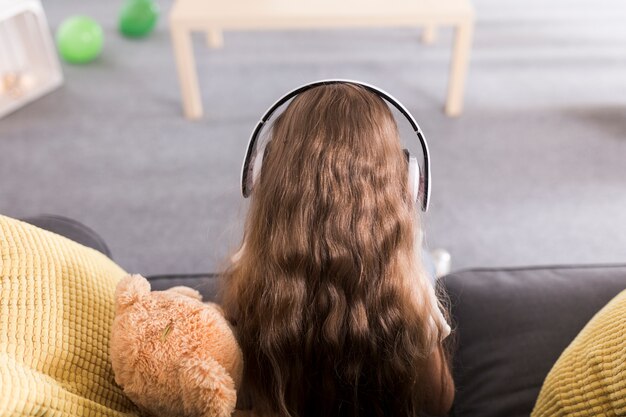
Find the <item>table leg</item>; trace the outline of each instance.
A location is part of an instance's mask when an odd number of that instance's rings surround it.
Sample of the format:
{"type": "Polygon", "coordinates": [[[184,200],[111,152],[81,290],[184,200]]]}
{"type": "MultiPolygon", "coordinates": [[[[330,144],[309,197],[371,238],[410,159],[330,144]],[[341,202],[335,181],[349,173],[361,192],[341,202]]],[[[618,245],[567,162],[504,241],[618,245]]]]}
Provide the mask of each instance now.
{"type": "Polygon", "coordinates": [[[189,119],[197,119],[202,116],[203,110],[199,90],[191,36],[191,32],[185,28],[180,27],[171,23],[171,34],[182,97],[184,113],[185,117],[189,119]]]}
{"type": "Polygon", "coordinates": [[[206,37],[208,46],[212,48],[219,48],[223,47],[223,42],[224,44],[222,31],[218,29],[208,29],[207,32],[206,37]]]}
{"type": "Polygon", "coordinates": [[[431,44],[435,42],[437,35],[437,27],[434,25],[429,25],[425,27],[424,27],[421,38],[421,42],[424,44],[431,44]]]}
{"type": "Polygon", "coordinates": [[[473,30],[473,19],[467,19],[459,24],[456,28],[450,71],[449,80],[447,102],[445,108],[445,113],[449,116],[453,117],[458,116],[462,113],[463,107],[463,100],[465,83],[468,66],[472,40],[473,30]]]}

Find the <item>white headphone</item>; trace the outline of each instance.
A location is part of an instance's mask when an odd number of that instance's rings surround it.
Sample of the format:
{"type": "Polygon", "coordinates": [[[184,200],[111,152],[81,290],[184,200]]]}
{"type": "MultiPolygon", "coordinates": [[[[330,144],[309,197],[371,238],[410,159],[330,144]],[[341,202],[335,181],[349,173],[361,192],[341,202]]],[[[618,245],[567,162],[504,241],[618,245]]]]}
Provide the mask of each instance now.
{"type": "Polygon", "coordinates": [[[260,174],[263,161],[263,157],[267,143],[262,144],[257,150],[258,139],[264,125],[276,110],[289,100],[303,92],[318,86],[342,83],[348,83],[360,86],[376,94],[392,105],[406,117],[418,137],[424,157],[424,166],[422,172],[417,159],[408,150],[404,149],[408,164],[408,184],[413,200],[417,203],[421,200],[422,211],[426,212],[429,204],[431,184],[430,171],[430,156],[426,141],[417,123],[411,114],[401,103],[388,93],[374,86],[358,81],[339,79],[330,79],[309,83],[299,87],[285,94],[268,109],[257,124],[251,135],[242,168],[241,179],[242,193],[244,198],[249,197],[260,174]]]}

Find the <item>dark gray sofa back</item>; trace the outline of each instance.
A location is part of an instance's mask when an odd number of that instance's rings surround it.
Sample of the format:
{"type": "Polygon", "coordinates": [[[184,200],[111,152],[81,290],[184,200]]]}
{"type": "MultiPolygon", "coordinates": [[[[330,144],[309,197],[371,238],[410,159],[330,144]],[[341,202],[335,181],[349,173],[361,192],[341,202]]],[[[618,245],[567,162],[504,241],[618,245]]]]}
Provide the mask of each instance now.
{"type": "Polygon", "coordinates": [[[614,266],[573,266],[500,269],[478,269],[454,273],[442,279],[451,301],[451,308],[457,340],[457,348],[454,357],[454,375],[457,391],[452,417],[527,417],[531,412],[545,377],[562,352],[597,311],[622,290],[626,288],[626,265],[614,266]]]}
{"type": "MultiPolygon", "coordinates": [[[[525,417],[529,416],[544,379],[559,355],[597,311],[626,287],[626,265],[615,266],[573,266],[467,270],[451,274],[441,280],[450,298],[453,323],[456,337],[453,368],[457,392],[451,417],[525,417]]],[[[214,274],[200,275],[166,275],[150,277],[153,290],[160,290],[179,285],[190,286],[200,291],[206,300],[214,300],[217,290],[217,279],[214,274]]]]}

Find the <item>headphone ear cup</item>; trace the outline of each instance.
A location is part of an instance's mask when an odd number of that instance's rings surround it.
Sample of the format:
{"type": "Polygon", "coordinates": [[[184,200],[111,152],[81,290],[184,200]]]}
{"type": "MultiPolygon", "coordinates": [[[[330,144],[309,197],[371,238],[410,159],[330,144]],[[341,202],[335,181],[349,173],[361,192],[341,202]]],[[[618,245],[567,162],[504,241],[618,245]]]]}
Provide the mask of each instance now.
{"type": "Polygon", "coordinates": [[[265,154],[266,147],[265,146],[257,152],[253,159],[251,166],[251,171],[248,176],[248,188],[250,193],[251,193],[260,175],[262,167],[265,154]]]}
{"type": "Polygon", "coordinates": [[[417,158],[413,157],[409,152],[405,150],[408,160],[408,180],[407,182],[409,191],[413,202],[417,203],[419,199],[420,183],[420,171],[419,164],[417,158]]]}

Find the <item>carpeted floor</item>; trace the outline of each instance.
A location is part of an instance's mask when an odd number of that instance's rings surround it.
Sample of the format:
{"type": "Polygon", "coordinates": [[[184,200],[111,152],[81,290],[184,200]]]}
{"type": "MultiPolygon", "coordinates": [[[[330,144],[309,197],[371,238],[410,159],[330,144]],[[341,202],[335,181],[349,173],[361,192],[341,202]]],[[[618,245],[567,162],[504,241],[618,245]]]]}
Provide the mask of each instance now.
{"type": "Polygon", "coordinates": [[[165,17],[172,4],[163,2],[161,24],[152,37],[137,41],[124,40],[116,32],[117,3],[59,0],[45,4],[52,29],[71,14],[88,14],[100,20],[106,33],[105,51],[97,61],[87,66],[64,65],[64,87],[0,121],[0,213],[18,217],[50,212],[75,218],[95,228],[108,242],[117,261],[127,270],[147,274],[217,270],[240,237],[245,207],[238,190],[240,165],[250,131],[262,111],[286,90],[310,80],[331,77],[356,78],[382,86],[406,104],[420,122],[432,149],[434,184],[432,209],[424,219],[429,247],[446,247],[453,255],[453,269],[482,266],[612,262],[626,262],[626,24],[626,8],[620,0],[604,0],[591,3],[580,0],[510,2],[476,0],[477,24],[463,117],[451,120],[442,114],[450,52],[451,30],[442,29],[434,46],[419,44],[419,29],[225,33],[225,49],[208,50],[199,36],[195,45],[206,115],[200,122],[188,122],[181,117],[180,98],[165,17]]]}

